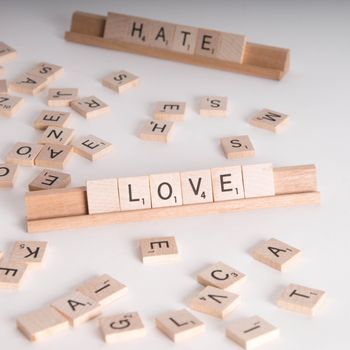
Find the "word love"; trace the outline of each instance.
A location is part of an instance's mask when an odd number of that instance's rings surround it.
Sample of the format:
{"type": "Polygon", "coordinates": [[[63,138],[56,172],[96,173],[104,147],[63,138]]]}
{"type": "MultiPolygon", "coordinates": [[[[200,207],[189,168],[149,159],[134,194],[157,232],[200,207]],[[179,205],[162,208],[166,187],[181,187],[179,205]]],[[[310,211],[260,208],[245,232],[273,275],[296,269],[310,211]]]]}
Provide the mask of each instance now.
{"type": "Polygon", "coordinates": [[[87,197],[89,214],[156,208],[186,205],[256,197],[275,196],[275,190],[272,164],[256,164],[254,165],[232,166],[202,170],[161,174],[155,174],[148,176],[94,180],[87,182],[87,197]]]}

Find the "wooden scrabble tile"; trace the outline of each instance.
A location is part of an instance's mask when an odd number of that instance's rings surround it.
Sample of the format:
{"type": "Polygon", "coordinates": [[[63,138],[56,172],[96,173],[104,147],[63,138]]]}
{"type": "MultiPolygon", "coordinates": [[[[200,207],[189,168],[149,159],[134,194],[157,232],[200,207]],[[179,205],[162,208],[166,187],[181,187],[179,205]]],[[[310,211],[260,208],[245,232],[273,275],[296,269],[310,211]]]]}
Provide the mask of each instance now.
{"type": "Polygon", "coordinates": [[[110,109],[108,105],[96,97],[95,96],[91,96],[72,101],[70,105],[73,110],[74,110],[83,116],[88,119],[96,117],[100,115],[109,111],[110,109]]]}
{"type": "Polygon", "coordinates": [[[270,196],[274,196],[275,194],[274,178],[272,165],[269,162],[264,164],[243,165],[242,170],[244,189],[245,198],[259,197],[270,196]]]}
{"type": "Polygon", "coordinates": [[[25,143],[19,142],[14,145],[11,150],[7,155],[5,160],[9,163],[16,164],[24,166],[34,166],[35,160],[40,151],[42,150],[43,146],[41,145],[30,143],[25,143]]]}
{"type": "Polygon", "coordinates": [[[104,38],[112,40],[115,39],[123,41],[126,41],[129,34],[129,30],[131,22],[131,16],[120,14],[118,13],[108,12],[104,32],[104,38]]]}
{"type": "Polygon", "coordinates": [[[0,252],[0,262],[2,260],[3,256],[3,252],[1,250],[0,252]]]}
{"type": "Polygon", "coordinates": [[[210,117],[226,117],[228,112],[228,101],[227,97],[215,96],[206,96],[202,98],[200,102],[199,113],[201,116],[210,117]]]}
{"type": "Polygon", "coordinates": [[[102,84],[107,87],[119,93],[121,93],[131,88],[135,87],[139,85],[139,78],[136,76],[124,70],[114,72],[105,77],[102,81],[102,84]]]}
{"type": "Polygon", "coordinates": [[[279,297],[276,302],[278,306],[287,310],[293,311],[304,314],[309,315],[314,315],[324,301],[327,294],[324,291],[310,288],[303,286],[295,284],[290,284],[283,292],[279,297]]]}
{"type": "Polygon", "coordinates": [[[36,95],[47,87],[48,83],[46,79],[39,76],[28,73],[25,73],[14,81],[15,82],[10,83],[9,87],[11,91],[15,91],[20,93],[24,93],[32,95],[36,95]]]}
{"type": "Polygon", "coordinates": [[[200,55],[204,56],[215,57],[217,54],[219,48],[220,38],[220,32],[213,30],[203,29],[199,29],[198,31],[195,51],[195,55],[200,55]]]}
{"type": "Polygon", "coordinates": [[[154,117],[156,120],[171,121],[182,121],[185,119],[186,107],[186,103],[184,102],[168,101],[159,101],[158,103],[157,101],[155,108],[154,117]]]}
{"type": "Polygon", "coordinates": [[[228,167],[213,168],[211,169],[212,183],[214,201],[219,201],[232,200],[237,199],[244,198],[244,194],[242,176],[241,166],[232,166],[228,167]]]}
{"type": "Polygon", "coordinates": [[[246,318],[233,322],[226,330],[226,336],[234,341],[238,344],[246,349],[251,349],[279,337],[279,329],[265,320],[258,316],[254,316],[246,318]]]}
{"type": "Polygon", "coordinates": [[[175,126],[176,125],[172,122],[156,121],[150,120],[152,121],[147,121],[143,126],[139,134],[139,138],[143,140],[150,141],[154,141],[166,143],[169,141],[173,133],[175,126]]]}
{"type": "Polygon", "coordinates": [[[139,242],[140,246],[140,250],[142,261],[143,263],[164,262],[176,260],[180,257],[177,246],[176,242],[175,237],[171,236],[169,237],[155,237],[151,238],[143,239],[139,242]]]}
{"type": "Polygon", "coordinates": [[[171,49],[178,52],[190,54],[194,54],[195,49],[198,30],[197,28],[193,27],[180,25],[176,25],[174,36],[173,44],[171,49]]]}
{"type": "Polygon", "coordinates": [[[0,80],[0,94],[7,94],[8,92],[7,81],[5,80],[0,80]]]}
{"type": "Polygon", "coordinates": [[[8,94],[0,94],[0,114],[1,116],[10,117],[12,116],[22,107],[24,103],[24,99],[19,97],[7,95],[8,94]]]}
{"type": "Polygon", "coordinates": [[[38,143],[42,144],[63,145],[67,145],[70,143],[74,136],[75,132],[73,129],[68,128],[64,128],[53,126],[49,126],[43,133],[38,143]]]}
{"type": "Polygon", "coordinates": [[[285,114],[268,109],[263,109],[257,113],[250,119],[249,123],[254,126],[268,130],[274,132],[278,132],[281,128],[287,124],[289,120],[289,116],[285,114]]]}
{"type": "Polygon", "coordinates": [[[16,58],[17,56],[17,51],[9,46],[3,42],[0,42],[0,63],[2,64],[6,62],[16,58]]]}
{"type": "Polygon", "coordinates": [[[152,208],[155,208],[171,206],[177,206],[182,205],[182,195],[181,186],[180,173],[168,173],[166,174],[154,174],[150,175],[150,184],[151,196],[152,208]]]}
{"type": "Polygon", "coordinates": [[[236,286],[240,284],[246,280],[246,275],[243,273],[221,262],[215,264],[208,267],[201,272],[197,276],[197,281],[201,284],[205,286],[211,286],[222,289],[226,290],[230,290],[231,288],[236,286]]]}
{"type": "Polygon", "coordinates": [[[49,82],[51,82],[55,80],[61,75],[62,75],[64,71],[63,67],[53,64],[45,62],[41,62],[43,63],[40,63],[31,70],[28,73],[32,74],[47,80],[49,82]]]}
{"type": "Polygon", "coordinates": [[[139,45],[148,46],[150,42],[151,36],[150,38],[150,33],[152,29],[153,22],[154,21],[139,17],[130,16],[130,20],[125,39],[128,43],[134,43],[139,45]]]}
{"type": "Polygon", "coordinates": [[[121,210],[124,211],[129,210],[146,209],[151,208],[151,200],[149,180],[149,176],[139,176],[137,177],[132,177],[118,178],[118,183],[120,202],[121,210]]]}
{"type": "Polygon", "coordinates": [[[131,43],[147,46],[149,42],[149,36],[153,21],[138,17],[124,15],[116,13],[108,12],[104,33],[104,38],[111,40],[115,39],[131,43]]]}
{"type": "Polygon", "coordinates": [[[2,260],[0,263],[0,289],[15,289],[19,288],[24,276],[28,266],[26,263],[7,261],[2,260]]]}
{"type": "Polygon", "coordinates": [[[40,112],[40,113],[37,117],[34,123],[34,127],[37,129],[43,130],[50,126],[57,127],[61,127],[61,128],[65,127],[68,122],[70,117],[70,112],[52,111],[48,110],[44,110],[40,112]]]}
{"type": "Polygon", "coordinates": [[[60,313],[50,306],[49,306],[36,310],[21,316],[16,319],[17,327],[29,340],[34,341],[39,341],[44,339],[50,336],[58,333],[64,330],[69,328],[69,321],[60,313]]]}
{"type": "Polygon", "coordinates": [[[246,36],[236,34],[226,33],[220,33],[218,49],[216,54],[216,58],[226,61],[233,62],[242,63],[244,55],[245,48],[246,42],[246,36]]]}
{"type": "Polygon", "coordinates": [[[289,245],[283,242],[273,238],[266,241],[264,241],[255,246],[252,252],[252,256],[257,260],[279,271],[283,271],[295,261],[301,254],[300,250],[289,245]]]}
{"type": "Polygon", "coordinates": [[[17,165],[4,163],[5,164],[0,164],[0,188],[9,187],[13,187],[17,177],[18,171],[18,167],[17,165]]]}
{"type": "Polygon", "coordinates": [[[248,135],[242,135],[240,136],[235,136],[222,138],[220,139],[221,145],[225,154],[226,158],[231,159],[235,159],[251,157],[255,157],[255,151],[253,146],[248,135]]]}
{"type": "Polygon", "coordinates": [[[28,186],[29,191],[45,190],[50,189],[66,188],[71,182],[71,177],[69,174],[55,171],[47,169],[45,169],[40,172],[28,186]]]}
{"type": "Polygon", "coordinates": [[[107,344],[112,344],[121,340],[128,340],[144,336],[146,334],[146,330],[138,313],[136,312],[127,313],[119,314],[113,316],[105,317],[100,318],[100,328],[104,339],[107,344]]]}
{"type": "Polygon", "coordinates": [[[48,102],[47,102],[49,106],[70,106],[70,102],[78,98],[79,90],[80,89],[74,88],[50,88],[48,92],[48,102]]]}
{"type": "Polygon", "coordinates": [[[66,164],[69,160],[72,154],[72,146],[68,145],[43,145],[41,151],[37,156],[35,160],[35,165],[41,167],[48,168],[63,169],[66,164]]]}
{"type": "Polygon", "coordinates": [[[72,144],[74,148],[74,152],[87,159],[93,161],[101,158],[112,151],[113,147],[111,143],[108,142],[93,135],[89,135],[81,137],[73,142],[72,144]]]}
{"type": "Polygon", "coordinates": [[[77,292],[78,291],[92,299],[97,302],[102,306],[105,306],[113,302],[123,296],[127,294],[128,288],[123,284],[117,280],[106,274],[104,274],[93,278],[84,283],[77,288],[77,292]]]}
{"type": "Polygon", "coordinates": [[[87,181],[87,197],[89,214],[94,214],[110,212],[120,211],[120,207],[118,191],[118,184],[116,178],[110,178],[112,179],[93,180],[87,181]]]}
{"type": "Polygon", "coordinates": [[[191,204],[202,203],[213,202],[212,186],[211,179],[211,173],[209,169],[207,170],[203,170],[183,172],[180,174],[181,178],[183,204],[191,204]]]}
{"type": "Polygon", "coordinates": [[[157,21],[152,21],[152,23],[149,32],[149,46],[164,49],[170,49],[173,45],[174,37],[176,26],[175,24],[157,21]]]}
{"type": "Polygon", "coordinates": [[[205,324],[185,309],[171,312],[159,316],[155,319],[157,328],[159,329],[174,342],[181,341],[204,332],[205,328],[205,324]]]}
{"type": "Polygon", "coordinates": [[[211,286],[207,286],[195,297],[191,301],[190,307],[195,310],[201,312],[223,319],[235,308],[239,305],[241,301],[239,295],[211,286]]]}
{"type": "Polygon", "coordinates": [[[43,241],[16,241],[13,247],[10,257],[10,261],[24,263],[28,264],[30,266],[37,266],[41,265],[45,258],[47,251],[47,242],[43,241]]]}
{"type": "Polygon", "coordinates": [[[95,301],[87,296],[80,292],[76,291],[51,303],[52,308],[53,307],[66,317],[72,326],[77,326],[99,315],[102,310],[100,304],[95,301]]]}

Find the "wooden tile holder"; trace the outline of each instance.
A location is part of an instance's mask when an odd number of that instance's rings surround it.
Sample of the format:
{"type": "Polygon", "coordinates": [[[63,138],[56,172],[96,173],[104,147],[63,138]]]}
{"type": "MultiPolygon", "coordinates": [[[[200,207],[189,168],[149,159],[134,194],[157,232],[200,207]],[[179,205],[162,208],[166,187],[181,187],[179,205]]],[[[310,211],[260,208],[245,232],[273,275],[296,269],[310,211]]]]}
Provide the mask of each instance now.
{"type": "Polygon", "coordinates": [[[27,229],[30,233],[64,229],[70,229],[108,224],[133,222],[172,218],[186,216],[193,216],[238,211],[245,211],[266,208],[285,207],[320,203],[320,194],[317,190],[316,169],[314,165],[303,165],[301,166],[294,166],[274,168],[275,196],[233,200],[200,204],[185,205],[173,207],[156,208],[131,211],[123,211],[99,214],[88,214],[86,188],[82,187],[58,189],[30,192],[26,193],[25,198],[27,229]]]}
{"type": "Polygon", "coordinates": [[[78,11],[73,13],[70,31],[65,33],[65,39],[73,42],[116,50],[123,51],[164,59],[216,69],[245,74],[276,80],[282,79],[289,69],[289,60],[290,50],[288,49],[258,44],[247,42],[242,63],[236,63],[198,55],[190,55],[153,47],[146,47],[133,43],[129,43],[121,41],[104,39],[103,37],[106,20],[106,16],[102,16],[78,11]]]}

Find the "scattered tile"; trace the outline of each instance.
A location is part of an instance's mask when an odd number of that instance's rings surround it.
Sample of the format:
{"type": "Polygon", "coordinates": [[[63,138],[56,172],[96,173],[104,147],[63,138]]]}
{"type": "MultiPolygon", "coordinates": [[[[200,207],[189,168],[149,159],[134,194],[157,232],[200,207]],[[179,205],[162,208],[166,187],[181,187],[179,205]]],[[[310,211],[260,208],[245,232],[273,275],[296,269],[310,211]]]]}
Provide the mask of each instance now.
{"type": "Polygon", "coordinates": [[[180,257],[174,235],[169,237],[158,237],[143,239],[140,242],[140,249],[142,261],[144,263],[164,262],[177,260],[180,257]]]}
{"type": "Polygon", "coordinates": [[[215,264],[208,267],[202,271],[197,275],[197,281],[201,284],[205,286],[211,286],[222,289],[229,290],[238,285],[246,281],[246,275],[239,271],[221,262],[215,264]]]}
{"type": "Polygon", "coordinates": [[[282,308],[288,310],[312,316],[314,315],[325,300],[326,294],[324,291],[311,288],[295,284],[290,284],[282,293],[277,300],[277,305],[282,308]]]}
{"type": "Polygon", "coordinates": [[[78,287],[77,290],[100,304],[101,306],[105,306],[113,302],[123,296],[127,294],[128,288],[123,284],[117,280],[106,274],[105,274],[92,278],[78,287]]]}
{"type": "Polygon", "coordinates": [[[186,339],[204,332],[205,328],[205,324],[185,309],[181,310],[167,313],[157,317],[156,320],[156,326],[167,336],[173,341],[176,342],[186,339]]]}
{"type": "Polygon", "coordinates": [[[103,79],[102,82],[103,85],[119,93],[121,93],[125,92],[125,91],[138,86],[139,84],[139,78],[136,76],[124,70],[120,71],[118,71],[110,74],[103,79]]]}
{"type": "Polygon", "coordinates": [[[138,313],[136,312],[127,313],[119,314],[113,316],[105,317],[100,318],[100,328],[104,339],[106,343],[111,344],[123,340],[128,340],[144,336],[146,334],[146,330],[138,313]]]}
{"type": "Polygon", "coordinates": [[[223,319],[239,305],[241,301],[239,295],[211,286],[207,286],[195,297],[191,301],[190,307],[195,310],[204,313],[223,319]]]}
{"type": "Polygon", "coordinates": [[[226,329],[226,333],[227,337],[231,339],[241,346],[247,349],[251,349],[279,337],[279,329],[260,317],[258,316],[250,317],[235,321],[226,329]]]}

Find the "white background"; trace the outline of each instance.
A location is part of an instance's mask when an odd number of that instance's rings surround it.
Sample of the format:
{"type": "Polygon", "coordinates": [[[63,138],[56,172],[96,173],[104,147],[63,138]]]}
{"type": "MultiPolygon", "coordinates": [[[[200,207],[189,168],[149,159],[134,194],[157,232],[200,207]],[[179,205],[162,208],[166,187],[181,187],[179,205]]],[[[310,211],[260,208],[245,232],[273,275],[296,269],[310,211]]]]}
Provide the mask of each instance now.
{"type": "MultiPolygon", "coordinates": [[[[331,5],[324,2],[233,1],[1,1],[0,39],[17,49],[19,58],[5,65],[7,78],[11,81],[40,61],[46,61],[64,66],[65,74],[51,87],[79,87],[82,96],[94,94],[111,105],[111,113],[89,121],[73,112],[70,127],[76,129],[77,136],[92,133],[113,143],[114,153],[94,163],[75,155],[65,169],[72,175],[72,186],[84,185],[87,179],[136,175],[207,168],[241,163],[272,162],[274,166],[316,163],[318,170],[319,189],[322,195],[321,206],[265,210],[121,225],[29,235],[25,231],[25,214],[23,196],[27,185],[40,170],[36,168],[21,168],[16,188],[0,192],[0,249],[8,252],[14,240],[33,239],[49,241],[48,259],[41,270],[30,271],[19,292],[0,292],[0,329],[1,349],[29,349],[34,347],[16,330],[15,321],[17,316],[43,306],[68,292],[78,284],[97,274],[108,273],[128,285],[130,294],[104,309],[103,315],[135,310],[140,312],[148,331],[145,338],[121,344],[126,349],[150,348],[157,349],[174,348],[173,344],[154,327],[154,316],[167,311],[183,308],[190,297],[201,289],[195,279],[196,274],[209,264],[221,260],[248,274],[247,282],[236,290],[242,297],[242,304],[224,321],[194,312],[208,326],[204,334],[177,345],[177,349],[239,349],[224,334],[225,327],[238,318],[258,314],[281,328],[281,337],[261,349],[342,349],[348,344],[349,302],[350,289],[348,281],[349,261],[349,94],[350,68],[349,22],[350,2],[333,1],[331,5]],[[109,10],[167,21],[246,34],[249,41],[291,48],[291,70],[281,82],[212,70],[66,42],[63,33],[69,29],[71,15],[75,9],[105,15],[109,10]],[[141,123],[151,117],[154,102],[163,99],[185,100],[188,105],[187,121],[178,125],[172,143],[158,144],[139,140],[136,135],[141,123]],[[274,303],[276,297],[290,281],[327,291],[327,300],[317,316],[311,318],[279,309],[274,303]],[[248,251],[259,241],[273,237],[281,239],[302,250],[302,258],[293,268],[282,274],[252,259],[248,251]],[[142,238],[161,235],[175,235],[181,252],[181,262],[145,267],[138,258],[137,241],[142,238]],[[219,137],[249,134],[256,149],[257,156],[252,160],[230,161],[225,158],[219,146],[219,137]],[[288,113],[291,119],[290,125],[277,135],[249,126],[247,121],[254,112],[265,107],[288,113]],[[204,119],[197,114],[198,97],[208,95],[228,95],[231,107],[228,119],[204,119]],[[126,69],[140,76],[142,85],[119,96],[101,85],[101,78],[117,69],[126,69]]],[[[14,118],[0,118],[0,157],[3,161],[12,144],[18,141],[36,142],[41,134],[31,126],[37,114],[47,106],[45,92],[35,97],[25,96],[26,105],[14,118]]],[[[97,319],[35,345],[36,349],[84,348],[89,350],[106,347],[99,333],[97,319]]]]}

